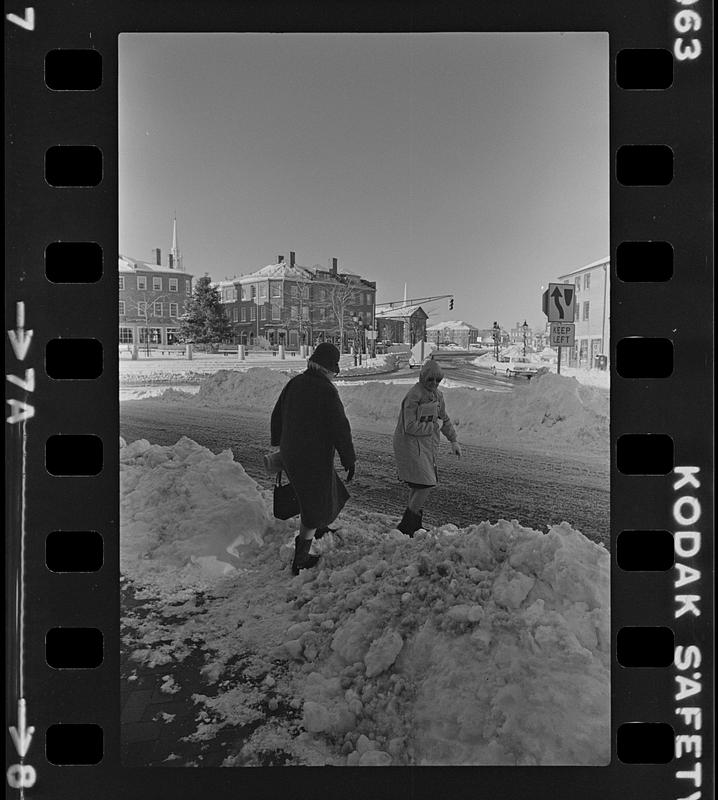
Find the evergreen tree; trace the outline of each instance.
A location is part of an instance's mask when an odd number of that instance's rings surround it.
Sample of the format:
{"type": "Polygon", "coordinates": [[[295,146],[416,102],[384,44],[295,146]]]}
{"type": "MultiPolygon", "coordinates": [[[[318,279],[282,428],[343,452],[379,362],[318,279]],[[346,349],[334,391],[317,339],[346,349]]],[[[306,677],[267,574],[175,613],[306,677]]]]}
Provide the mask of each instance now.
{"type": "Polygon", "coordinates": [[[187,305],[186,311],[181,318],[179,337],[181,341],[202,344],[217,344],[231,336],[231,325],[224,312],[221,302],[221,296],[219,290],[211,285],[210,277],[206,275],[196,281],[192,296],[187,305]]]}

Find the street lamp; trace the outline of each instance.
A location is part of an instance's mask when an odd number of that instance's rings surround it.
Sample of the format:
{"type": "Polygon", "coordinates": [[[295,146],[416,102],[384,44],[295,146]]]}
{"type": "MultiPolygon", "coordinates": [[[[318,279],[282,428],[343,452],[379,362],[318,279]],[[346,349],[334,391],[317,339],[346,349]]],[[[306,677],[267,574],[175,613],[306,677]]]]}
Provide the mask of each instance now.
{"type": "Polygon", "coordinates": [[[523,352],[524,358],[526,355],[527,342],[528,326],[526,320],[525,320],[522,326],[523,336],[523,352]]]}
{"type": "Polygon", "coordinates": [[[501,329],[497,321],[494,321],[492,331],[493,329],[493,335],[495,354],[495,360],[498,361],[499,357],[499,351],[500,333],[501,329]]]}
{"type": "Polygon", "coordinates": [[[361,320],[357,314],[355,314],[351,317],[354,324],[354,366],[362,365],[361,350],[360,331],[363,324],[361,320]],[[358,363],[357,360],[357,352],[358,354],[358,363]]]}

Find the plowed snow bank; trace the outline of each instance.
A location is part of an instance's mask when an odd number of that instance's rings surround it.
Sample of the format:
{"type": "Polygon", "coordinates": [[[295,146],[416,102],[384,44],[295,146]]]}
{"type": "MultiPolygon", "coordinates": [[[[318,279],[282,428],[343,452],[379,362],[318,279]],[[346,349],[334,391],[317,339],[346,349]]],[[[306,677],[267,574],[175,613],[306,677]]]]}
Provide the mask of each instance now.
{"type": "Polygon", "coordinates": [[[193,740],[213,739],[222,728],[252,724],[254,733],[226,756],[225,765],[273,763],[355,765],[456,764],[593,765],[609,763],[610,653],[608,552],[563,522],[545,534],[502,519],[495,526],[483,521],[461,530],[450,524],[408,540],[380,515],[344,511],[339,533],[323,538],[320,565],[293,578],[287,568],[294,526],[271,518],[268,492],[261,492],[228,451],[217,456],[185,438],[172,447],[155,447],[142,440],[121,448],[121,562],[124,575],[155,596],[155,624],[145,619],[130,638],[136,661],[161,666],[167,674],[190,653],[188,643],[204,652],[206,677],[217,686],[216,696],[194,695],[199,721],[193,740]],[[238,571],[215,558],[230,542],[238,543],[238,571]],[[199,584],[205,593],[201,606],[192,599],[199,584]]]}
{"type": "MultiPolygon", "coordinates": [[[[466,388],[444,388],[447,410],[459,430],[459,437],[466,433],[471,438],[499,442],[519,442],[550,447],[580,446],[598,451],[608,447],[609,420],[608,395],[602,390],[581,384],[573,378],[547,373],[518,386],[511,393],[497,393],[466,388]]],[[[186,402],[197,405],[233,406],[271,409],[289,376],[273,370],[259,368],[241,372],[221,370],[203,380],[198,393],[186,402]]],[[[343,385],[338,389],[351,422],[381,424],[392,430],[408,386],[385,382],[373,382],[361,385],[343,385]]]]}

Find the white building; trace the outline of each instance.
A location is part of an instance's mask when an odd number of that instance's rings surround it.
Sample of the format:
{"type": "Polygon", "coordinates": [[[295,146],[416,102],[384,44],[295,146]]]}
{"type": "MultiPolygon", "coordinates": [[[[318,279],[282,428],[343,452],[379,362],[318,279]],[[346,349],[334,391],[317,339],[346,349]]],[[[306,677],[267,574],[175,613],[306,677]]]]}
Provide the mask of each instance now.
{"type": "Polygon", "coordinates": [[[568,356],[568,365],[589,368],[596,367],[596,356],[605,356],[608,362],[610,354],[610,259],[606,257],[558,276],[558,283],[574,283],[576,293],[575,320],[576,344],[575,348],[564,348],[562,356],[568,356]]]}

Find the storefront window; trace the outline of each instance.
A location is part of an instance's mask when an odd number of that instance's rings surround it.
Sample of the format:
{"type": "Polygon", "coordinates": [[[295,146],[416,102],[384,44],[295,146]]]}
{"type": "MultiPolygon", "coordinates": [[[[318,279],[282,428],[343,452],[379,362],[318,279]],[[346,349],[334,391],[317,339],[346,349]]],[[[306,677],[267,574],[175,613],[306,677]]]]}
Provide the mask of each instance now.
{"type": "Polygon", "coordinates": [[[132,328],[124,327],[120,327],[119,332],[119,342],[122,344],[131,344],[133,341],[133,332],[132,328]]]}

